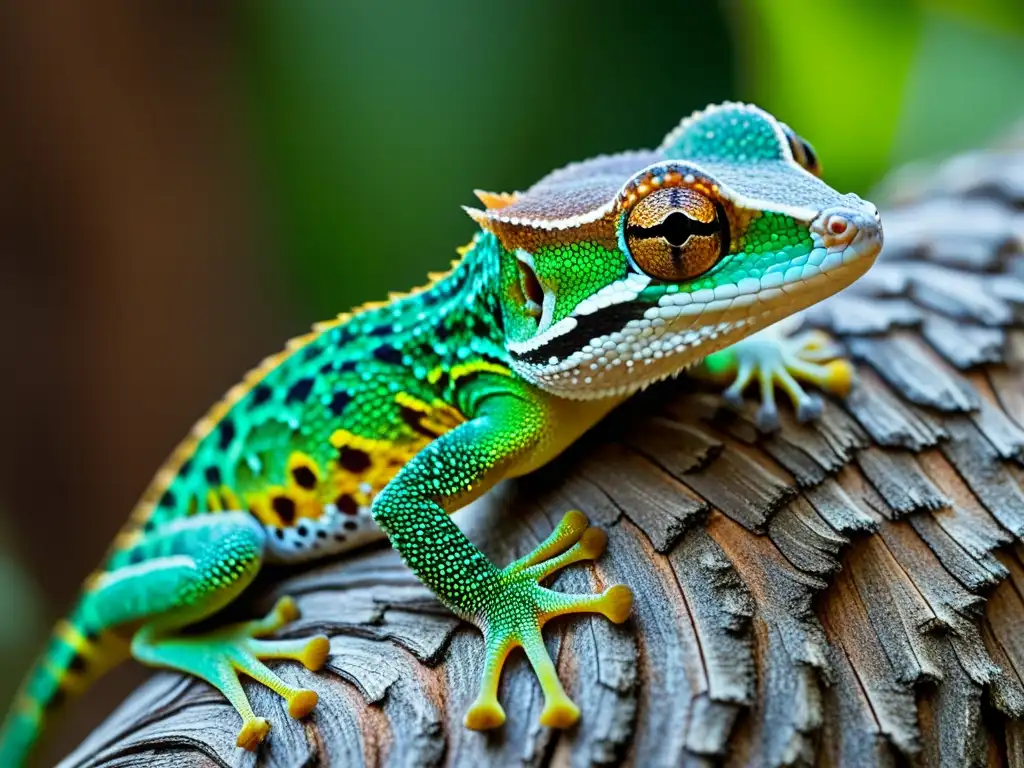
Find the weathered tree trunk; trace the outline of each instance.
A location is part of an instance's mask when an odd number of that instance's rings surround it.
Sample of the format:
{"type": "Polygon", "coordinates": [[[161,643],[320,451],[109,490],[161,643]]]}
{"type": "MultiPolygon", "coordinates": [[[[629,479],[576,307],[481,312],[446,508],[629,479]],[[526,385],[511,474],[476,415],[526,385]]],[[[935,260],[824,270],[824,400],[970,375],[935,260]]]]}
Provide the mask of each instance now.
{"type": "Polygon", "coordinates": [[[584,710],[580,726],[564,734],[540,727],[540,690],[522,657],[510,664],[501,688],[509,723],[494,735],[471,733],[460,725],[480,680],[481,638],[441,608],[387,547],[299,572],[272,574],[253,590],[247,610],[254,614],[280,594],[296,594],[304,615],[287,633],[327,632],[333,638],[330,667],[318,676],[286,663],[278,667],[287,680],[316,688],[322,701],[307,722],[291,721],[278,699],[256,684],[247,688],[257,710],[275,722],[270,739],[257,756],[236,749],[237,714],[205,683],[162,673],[137,692],[62,765],[485,765],[689,764],[766,765],[1024,764],[1024,489],[1024,329],[1014,327],[1024,305],[1024,154],[980,154],[901,185],[902,198],[884,214],[887,243],[881,262],[853,289],[813,309],[807,320],[840,335],[858,363],[859,382],[845,403],[832,401],[818,422],[799,426],[785,412],[780,433],[759,436],[748,411],[729,411],[715,393],[680,382],[659,386],[621,410],[552,467],[503,488],[458,518],[465,530],[498,563],[532,549],[569,508],[581,508],[609,532],[609,551],[598,563],[562,574],[554,585],[564,591],[592,591],[609,582],[626,581],[637,593],[633,619],[619,628],[598,617],[552,624],[547,638],[568,689],[584,710]]]}

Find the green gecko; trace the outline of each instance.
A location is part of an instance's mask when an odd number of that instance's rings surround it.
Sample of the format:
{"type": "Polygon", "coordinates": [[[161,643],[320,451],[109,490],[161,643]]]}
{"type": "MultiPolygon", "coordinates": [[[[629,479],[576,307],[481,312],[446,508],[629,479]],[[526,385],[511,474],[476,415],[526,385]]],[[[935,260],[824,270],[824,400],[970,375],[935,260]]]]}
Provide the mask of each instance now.
{"type": "Polygon", "coordinates": [[[630,588],[614,584],[598,594],[568,595],[540,585],[561,567],[600,556],[607,537],[573,510],[533,552],[505,567],[493,563],[462,534],[449,516],[503,479],[525,474],[547,463],[630,394],[702,362],[700,374],[728,382],[734,400],[755,376],[761,383],[763,427],[774,423],[774,383],[786,390],[804,418],[819,408],[796,378],[838,391],[849,385],[850,368],[821,336],[790,337],[776,328],[745,338],[843,288],[869,269],[882,244],[876,207],[854,195],[841,195],[821,181],[814,152],[792,130],[756,107],[733,103],[710,107],[682,121],[658,149],[603,156],[555,171],[521,194],[477,193],[487,210],[466,209],[480,229],[450,271],[423,288],[324,322],[255,369],[200,421],[161,469],[23,687],[0,739],[0,765],[21,763],[51,709],[129,653],[141,662],[199,676],[221,691],[242,717],[238,746],[255,750],[271,726],[252,710],[238,677],[241,672],[281,694],[296,719],[312,711],[318,695],[286,684],[263,660],[291,658],[317,671],[331,651],[327,637],[265,639],[299,613],[287,597],[264,619],[198,632],[182,631],[235,601],[264,565],[303,561],[345,551],[386,535],[413,572],[453,612],[483,631],[483,680],[464,722],[471,729],[495,728],[506,719],[496,693],[502,667],[511,649],[523,647],[544,691],[543,725],[568,728],[580,712],[564,691],[542,638],[542,626],[552,617],[589,611],[623,623],[633,607],[630,588]]]}

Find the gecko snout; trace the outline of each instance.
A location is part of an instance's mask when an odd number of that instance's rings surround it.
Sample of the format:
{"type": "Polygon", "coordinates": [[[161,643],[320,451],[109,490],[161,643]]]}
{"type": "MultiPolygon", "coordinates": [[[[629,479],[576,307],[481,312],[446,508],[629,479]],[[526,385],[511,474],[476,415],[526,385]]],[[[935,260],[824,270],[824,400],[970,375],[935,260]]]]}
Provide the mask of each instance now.
{"type": "Polygon", "coordinates": [[[882,230],[880,217],[876,207],[866,203],[860,208],[833,208],[823,211],[812,224],[811,231],[820,237],[825,247],[831,250],[843,250],[853,246],[860,256],[868,255],[875,256],[880,249],[882,242],[882,230]]]}

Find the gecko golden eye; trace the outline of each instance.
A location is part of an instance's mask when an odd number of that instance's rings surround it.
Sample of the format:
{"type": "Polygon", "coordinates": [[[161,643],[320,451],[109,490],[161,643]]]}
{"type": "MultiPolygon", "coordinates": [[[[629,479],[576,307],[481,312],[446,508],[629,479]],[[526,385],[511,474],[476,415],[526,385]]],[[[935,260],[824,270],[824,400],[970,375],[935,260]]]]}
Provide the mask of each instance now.
{"type": "Polygon", "coordinates": [[[723,212],[705,196],[686,188],[668,188],[654,192],[640,201],[629,214],[625,230],[626,243],[635,265],[649,276],[665,281],[678,282],[690,280],[709,271],[729,249],[728,226],[723,212]]]}

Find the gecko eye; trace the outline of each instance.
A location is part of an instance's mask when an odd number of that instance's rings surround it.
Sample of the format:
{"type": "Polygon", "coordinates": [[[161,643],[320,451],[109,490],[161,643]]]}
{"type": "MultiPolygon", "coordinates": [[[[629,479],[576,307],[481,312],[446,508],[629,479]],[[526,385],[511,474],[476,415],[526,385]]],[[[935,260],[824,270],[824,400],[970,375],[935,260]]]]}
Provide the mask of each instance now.
{"type": "Polygon", "coordinates": [[[625,230],[626,243],[633,261],[638,268],[650,276],[664,281],[679,282],[690,280],[708,271],[729,251],[728,224],[723,211],[705,196],[686,188],[667,188],[656,191],[644,198],[630,211],[625,230]]]}
{"type": "Polygon", "coordinates": [[[789,145],[792,154],[795,161],[807,171],[820,178],[821,176],[821,168],[816,153],[808,142],[798,135],[786,124],[781,124],[789,145]]]}

